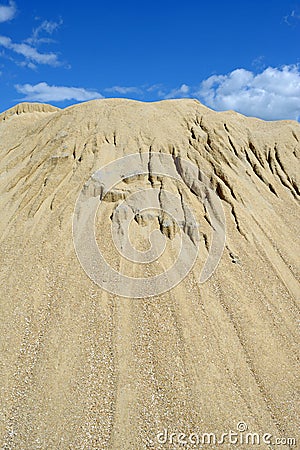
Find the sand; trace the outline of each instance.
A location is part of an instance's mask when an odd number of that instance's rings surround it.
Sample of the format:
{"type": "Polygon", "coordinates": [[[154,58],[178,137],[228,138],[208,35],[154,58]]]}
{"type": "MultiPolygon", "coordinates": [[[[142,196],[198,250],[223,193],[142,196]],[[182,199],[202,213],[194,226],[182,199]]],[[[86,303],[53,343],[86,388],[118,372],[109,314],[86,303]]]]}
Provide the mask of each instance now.
{"type": "MultiPolygon", "coordinates": [[[[240,430],[237,443],[207,444],[202,448],[300,448],[299,429],[299,178],[300,124],[292,121],[266,122],[231,112],[216,113],[194,100],[172,100],[150,103],[119,99],[89,101],[63,110],[46,105],[24,103],[0,115],[0,390],[0,446],[4,449],[100,449],[123,450],[201,448],[194,440],[206,433],[214,433],[220,441],[222,433],[240,430]],[[126,297],[119,294],[120,282],[104,279],[108,275],[98,271],[94,282],[83,268],[89,261],[79,263],[74,244],[74,211],[80,192],[88,192],[89,201],[99,203],[95,225],[96,241],[110,267],[130,279],[123,286],[126,297]],[[226,242],[222,249],[222,221],[216,213],[218,226],[212,224],[213,204],[207,193],[205,202],[198,199],[195,173],[187,169],[184,182],[158,174],[152,159],[158,152],[170,159],[170,168],[181,176],[177,161],[189,161],[206,176],[217,195],[226,220],[226,242]],[[102,184],[91,189],[91,175],[108,163],[114,173],[116,160],[131,154],[143,154],[148,161],[149,173],[141,176],[134,162],[129,169],[137,176],[119,182],[104,196],[102,184]],[[150,248],[146,237],[154,230],[159,241],[167,246],[158,262],[132,263],[120,254],[127,244],[123,226],[131,213],[133,218],[129,228],[131,242],[140,252],[150,248]],[[184,258],[188,264],[193,247],[199,249],[196,260],[183,279],[180,271],[167,277],[171,284],[165,293],[154,277],[165,273],[178,256],[180,234],[191,245],[184,258]],[[220,262],[206,282],[199,283],[200,274],[207,259],[216,229],[219,237],[220,262]],[[140,203],[145,208],[151,194],[158,207],[143,212],[130,206],[130,194],[147,188],[140,203]],[[261,444],[240,442],[245,434],[241,421],[248,432],[259,433],[261,444]],[[152,296],[137,295],[136,278],[147,278],[142,292],[152,292],[152,296]],[[190,442],[183,446],[179,432],[185,433],[190,442]],[[298,438],[298,444],[283,444],[286,438],[298,438]],[[166,210],[176,211],[178,222],[167,214],[166,210]],[[116,246],[111,235],[111,226],[115,227],[116,246]],[[196,217],[189,220],[187,206],[196,217]]],[[[77,212],[85,224],[84,201],[77,212]]],[[[78,242],[86,242],[84,232],[78,242]]],[[[87,243],[81,251],[90,250],[87,243]]]]}

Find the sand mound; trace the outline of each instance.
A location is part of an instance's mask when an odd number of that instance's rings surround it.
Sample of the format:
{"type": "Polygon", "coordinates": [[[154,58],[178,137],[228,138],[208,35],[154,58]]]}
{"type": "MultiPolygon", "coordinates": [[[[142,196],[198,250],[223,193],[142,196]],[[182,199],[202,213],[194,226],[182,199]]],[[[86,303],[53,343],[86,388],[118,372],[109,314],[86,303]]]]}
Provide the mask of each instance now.
{"type": "MultiPolygon", "coordinates": [[[[270,443],[261,441],[264,433],[271,433],[273,445],[276,438],[297,438],[297,404],[299,336],[296,323],[299,311],[299,179],[300,125],[292,121],[268,122],[248,118],[233,112],[217,113],[192,100],[174,100],[151,103],[112,99],[92,101],[60,110],[49,105],[24,103],[0,115],[0,253],[1,257],[0,286],[1,309],[0,322],[0,443],[6,449],[180,449],[179,433],[195,433],[200,439],[203,433],[216,433],[216,440],[243,421],[249,432],[260,434],[260,445],[241,443],[242,425],[234,448],[271,448],[270,443]],[[96,254],[90,253],[91,243],[88,237],[89,209],[96,206],[95,239],[110,269],[102,269],[96,254]],[[205,283],[199,283],[200,274],[210,257],[217,268],[205,283]],[[226,221],[226,243],[222,248],[223,210],[226,221]],[[166,248],[157,261],[153,259],[163,244],[166,248]],[[165,443],[164,431],[177,434],[165,443]],[[154,239],[152,249],[148,239],[151,231],[154,239]],[[182,265],[172,266],[182,255],[182,265]],[[190,264],[197,249],[195,264],[190,264]],[[179,252],[181,236],[183,253],[179,252]]],[[[201,448],[194,445],[192,440],[185,448],[201,448]]],[[[275,448],[290,448],[286,444],[275,448]]]]}

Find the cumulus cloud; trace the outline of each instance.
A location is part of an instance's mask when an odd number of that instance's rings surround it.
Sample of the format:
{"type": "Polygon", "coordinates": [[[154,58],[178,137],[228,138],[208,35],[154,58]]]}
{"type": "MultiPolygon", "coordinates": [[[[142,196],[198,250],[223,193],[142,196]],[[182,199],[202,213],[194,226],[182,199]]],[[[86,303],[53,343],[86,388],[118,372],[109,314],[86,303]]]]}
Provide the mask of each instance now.
{"type": "Polygon", "coordinates": [[[22,85],[18,84],[14,86],[19,93],[26,95],[21,100],[48,102],[53,101],[59,102],[68,100],[85,101],[103,98],[103,96],[96,91],[87,90],[83,88],[49,85],[45,81],[35,85],[27,84],[22,85]]]}
{"type": "Polygon", "coordinates": [[[1,23],[4,22],[11,20],[15,17],[17,11],[15,3],[12,0],[11,2],[10,0],[9,5],[0,5],[0,21],[1,23]]]}
{"type": "Polygon", "coordinates": [[[132,86],[130,87],[118,86],[114,86],[110,88],[106,88],[105,91],[108,92],[115,93],[123,95],[132,94],[130,93],[142,94],[142,90],[140,88],[132,86]]]}
{"type": "Polygon", "coordinates": [[[54,67],[60,65],[57,55],[54,53],[41,53],[35,48],[25,43],[18,44],[13,42],[9,37],[4,36],[0,36],[0,45],[5,48],[23,56],[27,60],[33,63],[49,65],[54,67]]]}
{"type": "Polygon", "coordinates": [[[182,97],[187,97],[189,96],[190,88],[188,85],[184,84],[183,83],[180,87],[172,90],[167,94],[166,94],[164,98],[167,99],[182,97]]]}
{"type": "Polygon", "coordinates": [[[286,119],[300,120],[300,75],[299,66],[293,65],[280,68],[275,68],[269,67],[260,73],[256,74],[250,71],[243,69],[237,69],[226,75],[214,75],[201,82],[200,88],[193,94],[208,106],[217,110],[225,110],[232,109],[246,115],[259,117],[267,120],[286,119]]]}

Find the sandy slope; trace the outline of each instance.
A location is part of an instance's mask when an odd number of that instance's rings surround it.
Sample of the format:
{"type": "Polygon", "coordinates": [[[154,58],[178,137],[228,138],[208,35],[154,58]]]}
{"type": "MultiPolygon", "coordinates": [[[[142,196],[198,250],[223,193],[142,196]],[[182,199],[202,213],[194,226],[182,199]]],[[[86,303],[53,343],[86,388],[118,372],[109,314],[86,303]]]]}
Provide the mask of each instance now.
{"type": "MultiPolygon", "coordinates": [[[[233,112],[215,113],[192,99],[147,103],[111,99],[93,101],[61,110],[46,105],[24,104],[0,115],[0,256],[1,260],[0,283],[0,446],[7,449],[95,449],[131,450],[184,448],[176,444],[159,444],[156,436],[160,431],[194,433],[212,432],[221,435],[244,421],[251,432],[298,438],[299,408],[299,331],[297,327],[299,316],[299,178],[300,124],[291,121],[269,122],[244,117],[233,112]],[[108,162],[135,152],[160,152],[187,159],[197,165],[210,179],[222,202],[226,218],[226,247],[217,270],[206,283],[199,285],[198,279],[211,242],[212,230],[206,213],[193,192],[174,181],[149,175],[120,185],[102,202],[97,221],[97,240],[112,267],[133,277],[152,276],[166,270],[177,250],[171,247],[178,233],[172,223],[164,228],[159,215],[134,221],[131,230],[133,244],[145,249],[145,233],[156,227],[166,236],[167,250],[158,264],[131,264],[114,249],[110,233],[111,221],[122,220],[113,213],[123,197],[138,187],[167,189],[185,196],[181,208],[188,203],[194,210],[200,225],[199,257],[192,271],[179,285],[162,295],[141,299],[120,297],[105,291],[90,280],[77,260],[72,239],[72,220],[76,199],[84,184],[95,171],[108,162]]],[[[286,445],[269,446],[238,444],[221,448],[290,448],[286,445]]],[[[201,448],[190,444],[186,448],[201,448]]]]}

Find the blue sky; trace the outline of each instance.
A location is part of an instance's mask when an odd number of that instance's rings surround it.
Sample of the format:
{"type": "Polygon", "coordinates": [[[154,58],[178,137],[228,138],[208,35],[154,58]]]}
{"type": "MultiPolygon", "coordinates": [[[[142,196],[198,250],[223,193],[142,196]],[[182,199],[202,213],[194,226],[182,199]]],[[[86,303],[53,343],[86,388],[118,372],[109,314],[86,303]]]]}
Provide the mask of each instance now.
{"type": "Polygon", "coordinates": [[[36,101],[49,103],[62,107],[81,101],[105,97],[123,97],[146,101],[185,97],[197,98],[203,103],[216,110],[234,109],[244,114],[269,119],[300,119],[300,1],[281,0],[207,1],[187,0],[183,2],[164,0],[148,2],[134,1],[89,1],[81,2],[53,0],[49,2],[16,0],[0,0],[0,77],[1,89],[0,112],[22,101],[36,101]]]}

